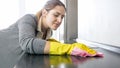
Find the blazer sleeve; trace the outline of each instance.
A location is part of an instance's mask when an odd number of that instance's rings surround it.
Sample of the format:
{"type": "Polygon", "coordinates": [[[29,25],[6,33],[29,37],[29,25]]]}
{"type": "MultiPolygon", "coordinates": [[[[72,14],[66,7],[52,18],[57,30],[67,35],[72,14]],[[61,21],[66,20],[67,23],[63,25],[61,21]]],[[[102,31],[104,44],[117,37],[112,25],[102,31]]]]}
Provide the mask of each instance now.
{"type": "Polygon", "coordinates": [[[46,42],[47,41],[39,38],[37,38],[35,37],[36,33],[36,29],[37,27],[36,22],[33,16],[29,14],[28,14],[24,16],[18,21],[19,36],[19,43],[23,51],[27,52],[25,53],[36,54],[43,54],[44,53],[44,49],[46,42]]]}

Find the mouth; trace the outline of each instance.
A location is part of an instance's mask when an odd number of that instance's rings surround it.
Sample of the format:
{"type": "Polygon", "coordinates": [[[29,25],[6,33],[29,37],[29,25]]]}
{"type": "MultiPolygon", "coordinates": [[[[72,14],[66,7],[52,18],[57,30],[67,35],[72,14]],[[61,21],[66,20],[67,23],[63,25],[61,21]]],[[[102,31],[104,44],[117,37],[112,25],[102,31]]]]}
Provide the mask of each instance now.
{"type": "Polygon", "coordinates": [[[55,25],[54,23],[55,27],[59,27],[60,24],[55,23],[55,25]]]}

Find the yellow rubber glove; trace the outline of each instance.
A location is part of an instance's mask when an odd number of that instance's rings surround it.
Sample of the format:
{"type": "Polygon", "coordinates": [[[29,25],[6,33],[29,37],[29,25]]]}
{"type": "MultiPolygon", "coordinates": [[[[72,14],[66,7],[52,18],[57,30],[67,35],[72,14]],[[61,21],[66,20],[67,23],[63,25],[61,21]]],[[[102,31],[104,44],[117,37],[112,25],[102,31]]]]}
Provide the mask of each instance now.
{"type": "Polygon", "coordinates": [[[75,55],[84,57],[89,56],[94,56],[98,53],[96,51],[88,47],[84,44],[80,43],[67,44],[59,43],[61,42],[57,43],[59,42],[48,41],[50,42],[50,54],[58,55],[62,55],[66,54],[71,55],[75,55]]]}
{"type": "Polygon", "coordinates": [[[97,52],[94,50],[85,45],[86,44],[80,43],[74,43],[71,45],[75,45],[74,46],[81,49],[85,51],[89,54],[91,55],[95,55],[97,52]]]}

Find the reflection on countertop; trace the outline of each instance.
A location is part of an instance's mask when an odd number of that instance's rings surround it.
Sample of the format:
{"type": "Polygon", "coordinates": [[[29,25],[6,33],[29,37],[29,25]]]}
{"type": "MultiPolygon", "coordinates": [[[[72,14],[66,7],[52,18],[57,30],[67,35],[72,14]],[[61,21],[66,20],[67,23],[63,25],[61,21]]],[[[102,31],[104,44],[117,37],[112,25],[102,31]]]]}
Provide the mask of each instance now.
{"type": "Polygon", "coordinates": [[[95,50],[102,52],[104,55],[104,57],[80,57],[76,56],[64,55],[63,56],[57,55],[39,55],[23,54],[22,56],[14,67],[15,68],[120,68],[120,54],[114,52],[99,48],[98,48],[95,50]]]}
{"type": "Polygon", "coordinates": [[[97,59],[102,59],[99,57],[86,57],[88,58],[83,57],[71,56],[66,55],[62,56],[54,55],[36,55],[24,54],[17,64],[16,64],[14,68],[76,68],[79,66],[77,65],[83,64],[88,61],[92,61],[91,60],[93,61],[97,59]]]}

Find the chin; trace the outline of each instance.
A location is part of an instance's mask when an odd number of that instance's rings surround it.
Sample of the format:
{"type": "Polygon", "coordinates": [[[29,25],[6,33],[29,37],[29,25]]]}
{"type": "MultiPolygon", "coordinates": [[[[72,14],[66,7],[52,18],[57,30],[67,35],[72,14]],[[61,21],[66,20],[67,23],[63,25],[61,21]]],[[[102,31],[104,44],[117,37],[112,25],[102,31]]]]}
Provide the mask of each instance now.
{"type": "Polygon", "coordinates": [[[53,30],[57,30],[57,28],[55,29],[51,29],[53,30]]]}
{"type": "Polygon", "coordinates": [[[52,28],[52,30],[57,30],[57,28],[52,28]]]}

